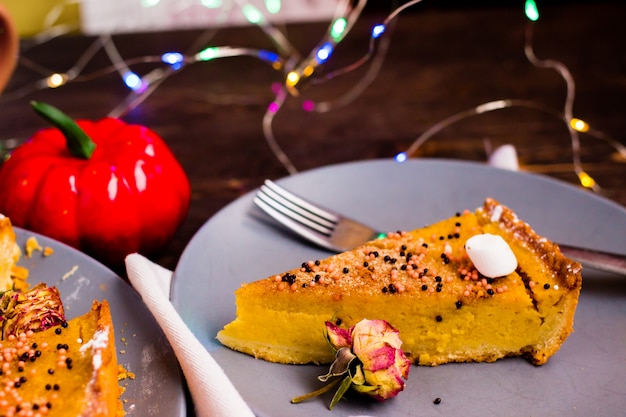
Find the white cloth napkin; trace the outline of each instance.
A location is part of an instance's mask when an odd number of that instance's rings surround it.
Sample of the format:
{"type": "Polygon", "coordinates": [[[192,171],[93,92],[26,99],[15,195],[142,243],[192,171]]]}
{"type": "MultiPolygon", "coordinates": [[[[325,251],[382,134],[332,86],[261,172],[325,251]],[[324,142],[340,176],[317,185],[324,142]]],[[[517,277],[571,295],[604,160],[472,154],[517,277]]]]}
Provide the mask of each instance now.
{"type": "Polygon", "coordinates": [[[139,254],[132,254],[127,256],[125,261],[128,277],[132,285],[136,289],[162,329],[173,348],[188,384],[195,407],[196,417],[254,417],[254,415],[219,365],[202,345],[185,324],[169,300],[169,294],[172,272],[156,264],[139,254]]]}

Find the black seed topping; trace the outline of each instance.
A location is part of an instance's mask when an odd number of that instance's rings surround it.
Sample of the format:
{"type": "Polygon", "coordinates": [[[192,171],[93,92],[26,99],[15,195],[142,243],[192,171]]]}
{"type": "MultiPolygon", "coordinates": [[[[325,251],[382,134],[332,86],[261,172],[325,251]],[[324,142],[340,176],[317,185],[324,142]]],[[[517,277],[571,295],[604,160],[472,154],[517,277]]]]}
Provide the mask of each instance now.
{"type": "Polygon", "coordinates": [[[394,293],[398,292],[397,291],[397,290],[396,286],[392,283],[388,285],[389,289],[389,292],[394,293]]]}
{"type": "Polygon", "coordinates": [[[435,281],[440,283],[441,281],[442,283],[442,279],[441,276],[436,276],[435,279],[435,281]]]}
{"type": "Polygon", "coordinates": [[[53,390],[58,391],[60,388],[61,387],[57,384],[54,384],[53,386],[53,390]]]}
{"type": "Polygon", "coordinates": [[[62,329],[60,328],[56,328],[55,330],[55,334],[60,335],[62,333],[62,329]]]}
{"type": "Polygon", "coordinates": [[[550,284],[547,283],[543,286],[545,290],[546,288],[546,290],[550,288],[550,284]]]}
{"type": "Polygon", "coordinates": [[[321,265],[320,264],[320,261],[319,260],[315,260],[314,264],[317,266],[321,265]]]}
{"type": "Polygon", "coordinates": [[[367,268],[369,265],[370,264],[366,261],[364,262],[363,263],[363,267],[367,268]]]}
{"type": "Polygon", "coordinates": [[[348,267],[344,267],[343,269],[343,273],[346,274],[349,272],[349,268],[348,267]]]}
{"type": "Polygon", "coordinates": [[[437,397],[433,402],[433,404],[438,405],[440,404],[442,400],[440,399],[442,398],[437,397]]]}
{"type": "Polygon", "coordinates": [[[407,248],[407,246],[406,245],[402,245],[401,248],[402,250],[406,250],[407,248]]]}
{"type": "Polygon", "coordinates": [[[54,374],[54,369],[50,368],[50,370],[49,368],[47,372],[49,372],[47,373],[51,375],[54,374]]]}
{"type": "Polygon", "coordinates": [[[435,319],[436,319],[437,322],[441,322],[443,319],[441,315],[437,315],[435,319]]]}
{"type": "Polygon", "coordinates": [[[461,301],[460,300],[456,302],[455,305],[457,309],[460,309],[462,306],[463,305],[461,301]]]}
{"type": "Polygon", "coordinates": [[[382,292],[385,293],[389,292],[388,291],[388,289],[386,286],[382,288],[382,292]]]}
{"type": "Polygon", "coordinates": [[[423,284],[421,288],[424,292],[425,291],[428,289],[428,286],[425,284],[423,284]]]}
{"type": "Polygon", "coordinates": [[[61,325],[63,328],[67,328],[68,326],[68,322],[65,321],[61,323],[61,325]]]}
{"type": "Polygon", "coordinates": [[[316,274],[314,278],[314,281],[317,282],[320,280],[321,276],[318,274],[316,274]]]}
{"type": "Polygon", "coordinates": [[[440,236],[439,239],[440,240],[445,240],[445,237],[444,236],[440,236]]]}
{"type": "Polygon", "coordinates": [[[283,282],[286,282],[291,285],[291,284],[295,283],[296,279],[296,275],[294,274],[286,273],[281,278],[283,282]]]}
{"type": "Polygon", "coordinates": [[[404,271],[407,269],[407,265],[406,264],[402,264],[404,265],[401,265],[400,269],[404,271]]]}
{"type": "Polygon", "coordinates": [[[338,326],[342,324],[342,320],[341,318],[337,318],[335,322],[336,325],[338,326]]]}
{"type": "Polygon", "coordinates": [[[428,248],[428,244],[427,243],[423,243],[422,246],[422,247],[427,248],[428,248]]]}

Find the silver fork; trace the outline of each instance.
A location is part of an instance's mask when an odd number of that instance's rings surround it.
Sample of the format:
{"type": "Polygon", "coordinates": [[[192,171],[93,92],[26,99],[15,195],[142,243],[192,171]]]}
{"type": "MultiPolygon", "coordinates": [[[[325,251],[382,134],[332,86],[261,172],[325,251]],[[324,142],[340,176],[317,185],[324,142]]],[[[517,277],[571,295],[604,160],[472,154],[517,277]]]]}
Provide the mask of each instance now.
{"type": "MultiPolygon", "coordinates": [[[[352,249],[366,242],[386,235],[386,234],[331,210],[324,208],[290,192],[270,180],[266,180],[254,197],[254,203],[274,219],[297,234],[324,248],[339,252],[352,249]]],[[[558,243],[559,247],[564,255],[589,267],[622,275],[626,275],[626,256],[618,254],[566,245],[558,243]]]]}

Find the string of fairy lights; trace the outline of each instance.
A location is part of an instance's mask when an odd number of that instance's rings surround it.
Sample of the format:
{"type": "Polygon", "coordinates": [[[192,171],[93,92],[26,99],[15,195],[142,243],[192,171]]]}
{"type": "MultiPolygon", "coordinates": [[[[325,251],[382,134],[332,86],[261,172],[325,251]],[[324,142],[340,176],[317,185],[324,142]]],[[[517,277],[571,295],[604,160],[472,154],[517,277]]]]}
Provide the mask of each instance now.
{"type": "MultiPolygon", "coordinates": [[[[58,89],[71,83],[87,82],[116,72],[130,93],[108,116],[122,117],[145,101],[164,81],[187,66],[233,57],[249,56],[258,59],[280,74],[283,82],[272,89],[274,97],[268,106],[262,121],[264,137],[272,152],[290,174],[298,173],[297,169],[280,146],[273,132],[273,119],[289,98],[301,96],[302,87],[307,84],[312,87],[367,65],[367,70],[349,91],[331,100],[318,102],[302,99],[302,110],[308,112],[328,112],[347,105],[361,94],[377,76],[382,66],[391,37],[387,35],[398,17],[405,10],[423,1],[411,0],[393,10],[387,17],[371,28],[369,48],[359,60],[331,72],[325,72],[323,64],[330,60],[338,44],[342,42],[354,27],[366,5],[367,0],[338,0],[334,15],[324,35],[307,56],[301,56],[281,30],[273,25],[266,15],[278,13],[282,6],[280,0],[265,0],[264,9],[250,4],[238,2],[229,3],[228,13],[236,6],[250,24],[258,26],[272,42],[275,50],[228,46],[206,46],[218,29],[205,31],[186,52],[167,51],[158,56],[144,56],[126,59],[120,55],[110,34],[98,36],[65,72],[52,71],[28,59],[27,54],[20,56],[19,64],[42,75],[37,81],[5,92],[0,98],[0,103],[11,102],[43,89],[58,89]],[[113,65],[90,73],[85,73],[85,69],[94,56],[103,49],[113,65]],[[142,76],[131,68],[144,62],[160,65],[142,76]]],[[[556,117],[564,123],[571,139],[573,169],[581,185],[597,192],[602,189],[582,167],[580,133],[605,141],[615,149],[626,160],[626,146],[573,115],[573,106],[575,95],[575,82],[568,69],[563,63],[554,60],[537,58],[533,48],[533,29],[540,16],[535,0],[525,0],[524,11],[527,20],[524,53],[529,62],[536,67],[552,69],[560,75],[567,87],[563,108],[556,110],[534,101],[519,99],[505,99],[488,102],[454,114],[425,130],[406,150],[395,155],[395,161],[402,162],[415,155],[423,144],[445,128],[473,116],[514,107],[530,108],[556,117]]],[[[33,38],[33,44],[41,44],[68,33],[72,28],[50,24],[48,29],[33,38]]],[[[222,1],[201,0],[206,7],[225,7],[222,1]]],[[[159,0],[142,0],[142,6],[149,7],[158,4],[159,0]]],[[[53,22],[60,12],[57,6],[48,21],[53,22]]]]}

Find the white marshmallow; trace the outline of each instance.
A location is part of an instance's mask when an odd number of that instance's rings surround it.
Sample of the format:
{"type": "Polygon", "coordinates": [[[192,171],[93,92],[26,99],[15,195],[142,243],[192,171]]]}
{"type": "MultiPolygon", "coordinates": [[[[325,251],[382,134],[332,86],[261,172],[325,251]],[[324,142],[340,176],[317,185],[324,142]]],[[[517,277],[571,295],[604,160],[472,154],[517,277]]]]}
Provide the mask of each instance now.
{"type": "Polygon", "coordinates": [[[480,234],[470,237],[466,242],[465,249],[470,259],[478,271],[487,278],[494,278],[504,276],[513,272],[517,267],[517,260],[515,255],[506,241],[500,235],[486,234],[480,234]]]}
{"type": "Polygon", "coordinates": [[[515,146],[509,144],[505,144],[496,149],[488,158],[488,164],[495,167],[513,171],[519,171],[519,163],[515,146]]]}

